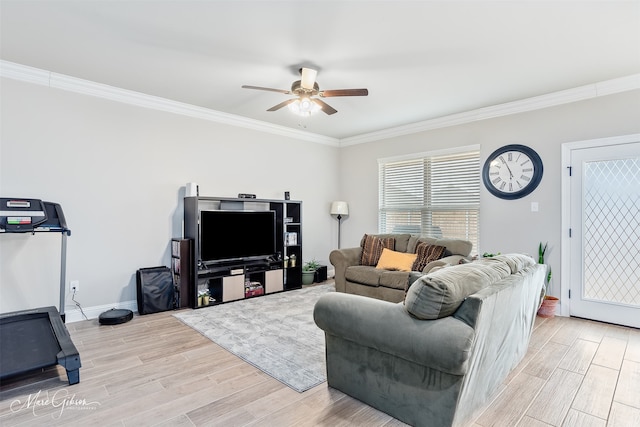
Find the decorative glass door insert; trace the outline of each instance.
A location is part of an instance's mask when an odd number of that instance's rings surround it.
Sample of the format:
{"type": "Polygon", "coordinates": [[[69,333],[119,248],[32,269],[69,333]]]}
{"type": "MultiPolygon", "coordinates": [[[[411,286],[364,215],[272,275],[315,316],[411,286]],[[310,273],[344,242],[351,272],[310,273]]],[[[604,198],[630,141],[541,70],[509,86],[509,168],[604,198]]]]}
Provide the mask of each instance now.
{"type": "Polygon", "coordinates": [[[576,295],[571,299],[571,315],[632,326],[640,327],[640,143],[616,146],[598,147],[572,151],[572,167],[574,171],[571,183],[572,201],[571,205],[572,247],[572,289],[576,295]]]}

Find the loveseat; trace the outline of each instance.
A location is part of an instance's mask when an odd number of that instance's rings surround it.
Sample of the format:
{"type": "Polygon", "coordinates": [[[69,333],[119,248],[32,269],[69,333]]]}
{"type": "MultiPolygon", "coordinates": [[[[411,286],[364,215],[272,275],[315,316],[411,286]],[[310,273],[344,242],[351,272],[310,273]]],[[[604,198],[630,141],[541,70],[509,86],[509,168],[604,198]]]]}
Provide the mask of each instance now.
{"type": "Polygon", "coordinates": [[[328,385],[356,398],[410,425],[432,427],[462,425],[469,422],[496,391],[512,369],[521,361],[527,350],[546,273],[546,267],[526,255],[508,254],[460,265],[448,266],[420,277],[411,284],[404,301],[397,303],[337,292],[322,296],[314,307],[314,321],[325,332],[327,375],[328,385]]]}
{"type": "Polygon", "coordinates": [[[472,243],[465,240],[425,237],[409,234],[381,234],[369,235],[365,234],[359,247],[334,250],[330,253],[330,262],[335,268],[335,283],[336,291],[346,293],[366,296],[391,302],[398,302],[403,300],[411,271],[404,271],[376,268],[378,259],[375,255],[382,255],[373,248],[374,253],[370,256],[364,255],[365,262],[363,264],[363,254],[368,248],[368,244],[373,240],[386,241],[393,251],[408,254],[415,254],[420,245],[445,248],[438,257],[420,266],[419,273],[427,273],[434,268],[460,263],[460,260],[469,260],[469,255],[472,249],[472,243]]]}

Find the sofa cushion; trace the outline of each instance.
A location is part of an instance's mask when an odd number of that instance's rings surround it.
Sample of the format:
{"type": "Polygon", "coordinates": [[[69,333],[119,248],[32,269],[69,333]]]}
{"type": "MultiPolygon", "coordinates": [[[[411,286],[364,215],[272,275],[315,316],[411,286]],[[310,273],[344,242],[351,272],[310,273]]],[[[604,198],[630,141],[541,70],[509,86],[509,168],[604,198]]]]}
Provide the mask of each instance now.
{"type": "Polygon", "coordinates": [[[430,237],[412,236],[407,247],[407,252],[416,252],[417,246],[421,243],[425,243],[433,245],[445,246],[446,250],[452,254],[461,255],[467,257],[471,253],[473,244],[469,241],[458,239],[436,238],[430,237]]]}
{"type": "Polygon", "coordinates": [[[466,298],[491,284],[504,278],[511,274],[511,269],[506,262],[493,258],[476,261],[472,263],[457,265],[441,269],[423,276],[413,283],[407,292],[404,304],[406,311],[418,319],[430,320],[448,316],[454,313],[466,298]]]}
{"type": "Polygon", "coordinates": [[[379,277],[379,285],[383,287],[394,289],[405,290],[407,286],[409,280],[409,276],[411,272],[407,271],[382,271],[379,277]]]}
{"type": "Polygon", "coordinates": [[[371,266],[362,266],[358,265],[347,267],[345,274],[345,279],[349,282],[375,287],[379,286],[380,275],[381,277],[380,271],[371,266]]]}
{"type": "Polygon", "coordinates": [[[393,249],[400,252],[408,252],[407,247],[409,240],[411,236],[410,234],[383,234],[378,237],[393,237],[395,240],[395,246],[393,249]]]}
{"type": "Polygon", "coordinates": [[[436,242],[437,245],[441,245],[446,247],[452,254],[457,254],[462,255],[466,257],[469,256],[473,248],[473,244],[469,241],[456,239],[438,239],[436,242]]]}
{"type": "Polygon", "coordinates": [[[408,253],[394,251],[386,248],[384,248],[376,266],[377,269],[404,271],[411,271],[416,259],[417,255],[408,253]]]}
{"type": "Polygon", "coordinates": [[[503,261],[510,267],[512,273],[514,274],[536,263],[534,259],[526,255],[520,254],[505,254],[496,256],[493,258],[498,260],[503,261]]]}
{"type": "Polygon", "coordinates": [[[433,245],[422,242],[416,248],[416,258],[411,270],[416,271],[422,271],[429,262],[439,259],[443,256],[445,250],[444,246],[433,245]]]}
{"type": "Polygon", "coordinates": [[[364,266],[376,266],[384,248],[393,250],[395,247],[395,239],[392,237],[381,237],[365,234],[362,243],[362,252],[360,264],[364,266]]]}

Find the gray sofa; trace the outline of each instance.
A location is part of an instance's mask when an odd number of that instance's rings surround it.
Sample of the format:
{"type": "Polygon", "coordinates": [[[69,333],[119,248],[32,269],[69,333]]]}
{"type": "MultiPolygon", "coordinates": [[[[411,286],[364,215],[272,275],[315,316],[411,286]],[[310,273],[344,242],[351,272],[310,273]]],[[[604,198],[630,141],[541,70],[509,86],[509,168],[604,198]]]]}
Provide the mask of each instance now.
{"type": "Polygon", "coordinates": [[[406,423],[416,426],[458,426],[470,421],[478,409],[484,405],[526,353],[547,268],[525,255],[508,254],[464,264],[447,267],[420,277],[410,287],[404,302],[396,303],[336,292],[321,297],[314,307],[314,321],[325,332],[328,385],[356,398],[406,423]]]}
{"type": "MultiPolygon", "coordinates": [[[[335,286],[337,292],[366,296],[391,302],[398,302],[403,300],[410,272],[400,271],[393,271],[376,269],[375,266],[365,266],[360,264],[365,235],[359,247],[334,250],[330,253],[329,259],[335,270],[335,286]]],[[[458,264],[462,258],[469,259],[469,255],[472,249],[472,243],[465,240],[425,237],[409,234],[378,234],[373,236],[384,238],[391,237],[395,240],[395,251],[409,253],[414,253],[418,244],[423,242],[434,245],[444,246],[447,250],[446,256],[430,263],[420,272],[427,273],[435,267],[458,264]]]]}

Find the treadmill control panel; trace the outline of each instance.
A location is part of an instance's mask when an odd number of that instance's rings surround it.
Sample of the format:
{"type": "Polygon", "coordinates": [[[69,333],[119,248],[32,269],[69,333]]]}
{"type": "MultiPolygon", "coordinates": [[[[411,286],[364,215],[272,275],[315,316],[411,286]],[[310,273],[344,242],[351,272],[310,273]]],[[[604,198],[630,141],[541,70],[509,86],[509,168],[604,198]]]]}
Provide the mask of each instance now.
{"type": "Polygon", "coordinates": [[[20,233],[42,231],[57,231],[68,232],[62,210],[58,204],[48,202],[44,202],[38,199],[0,198],[0,232],[5,232],[20,233]]]}

